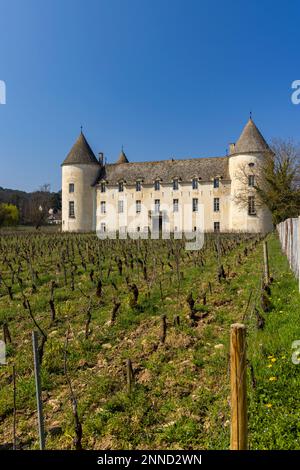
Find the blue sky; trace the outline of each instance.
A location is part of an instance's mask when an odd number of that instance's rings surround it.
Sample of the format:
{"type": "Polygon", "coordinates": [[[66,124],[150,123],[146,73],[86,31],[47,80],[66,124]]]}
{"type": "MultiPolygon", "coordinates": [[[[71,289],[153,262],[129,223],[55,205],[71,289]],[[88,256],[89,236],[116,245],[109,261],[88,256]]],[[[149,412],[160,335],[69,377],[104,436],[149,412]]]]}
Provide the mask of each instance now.
{"type": "Polygon", "coordinates": [[[61,163],[79,134],[81,125],[95,153],[103,151],[109,162],[115,161],[123,144],[130,161],[156,160],[173,157],[225,155],[228,143],[237,139],[252,109],[254,120],[267,139],[278,137],[300,140],[300,107],[291,103],[291,82],[299,78],[300,4],[295,1],[284,2],[262,1],[148,0],[0,0],[0,79],[7,83],[7,104],[0,106],[0,186],[33,191],[47,181],[55,191],[60,188],[61,163]]]}

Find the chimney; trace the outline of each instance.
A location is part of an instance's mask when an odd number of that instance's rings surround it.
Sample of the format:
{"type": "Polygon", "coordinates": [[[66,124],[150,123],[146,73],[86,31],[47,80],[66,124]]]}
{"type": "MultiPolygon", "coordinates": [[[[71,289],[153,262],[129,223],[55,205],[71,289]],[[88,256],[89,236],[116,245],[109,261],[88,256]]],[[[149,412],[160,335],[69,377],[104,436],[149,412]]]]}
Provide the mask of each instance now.
{"type": "Polygon", "coordinates": [[[103,165],[104,161],[104,156],[103,152],[99,152],[99,157],[98,159],[100,164],[103,165]]]}
{"type": "Polygon", "coordinates": [[[234,152],[235,147],[235,143],[229,143],[229,154],[233,154],[234,152]]]}

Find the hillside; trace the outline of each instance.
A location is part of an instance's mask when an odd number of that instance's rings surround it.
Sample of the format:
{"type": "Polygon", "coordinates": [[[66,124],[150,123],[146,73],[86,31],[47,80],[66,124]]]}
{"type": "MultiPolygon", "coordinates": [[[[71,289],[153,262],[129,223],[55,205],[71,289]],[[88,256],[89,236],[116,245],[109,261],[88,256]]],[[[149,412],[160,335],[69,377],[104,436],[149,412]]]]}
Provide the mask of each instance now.
{"type": "Polygon", "coordinates": [[[3,234],[0,240],[0,320],[8,326],[11,338],[8,348],[8,365],[0,368],[0,441],[9,445],[12,441],[13,404],[12,363],[16,368],[16,399],[18,444],[20,448],[38,448],[35,394],[32,357],[31,332],[35,328],[32,316],[46,336],[42,361],[42,380],[47,449],[74,449],[74,421],[70,399],[70,392],[64,371],[64,360],[66,356],[68,374],[77,399],[79,420],[82,424],[82,447],[89,449],[228,449],[230,416],[228,343],[230,323],[243,320],[248,327],[249,393],[249,440],[251,449],[300,449],[299,403],[300,370],[291,361],[291,342],[300,338],[299,310],[300,304],[296,281],[290,272],[275,235],[269,236],[270,269],[274,280],[271,286],[270,313],[261,311],[262,240],[255,236],[207,236],[204,249],[199,252],[188,252],[181,241],[100,241],[93,235],[19,235],[12,237],[3,234]],[[126,379],[128,358],[132,362],[134,382],[129,393],[126,379]],[[264,328],[258,330],[255,306],[266,321],[264,328]],[[162,315],[166,315],[167,328],[164,335],[162,315]]]}
{"type": "Polygon", "coordinates": [[[36,219],[36,214],[40,206],[45,207],[45,210],[52,208],[59,210],[61,209],[61,191],[57,192],[52,192],[43,190],[39,190],[32,192],[28,192],[0,187],[0,203],[8,203],[16,205],[19,211],[20,219],[19,224],[34,224],[36,219]]]}

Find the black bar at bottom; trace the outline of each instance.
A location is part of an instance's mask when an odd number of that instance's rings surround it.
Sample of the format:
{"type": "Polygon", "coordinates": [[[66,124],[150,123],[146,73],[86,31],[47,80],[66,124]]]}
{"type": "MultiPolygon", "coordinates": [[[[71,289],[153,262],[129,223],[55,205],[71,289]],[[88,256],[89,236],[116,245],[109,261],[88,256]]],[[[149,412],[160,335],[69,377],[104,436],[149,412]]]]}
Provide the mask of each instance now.
{"type": "Polygon", "coordinates": [[[264,464],[270,466],[273,462],[277,465],[298,464],[300,454],[296,451],[233,451],[169,450],[159,451],[154,451],[0,451],[1,468],[10,468],[11,465],[17,465],[21,468],[36,468],[42,466],[57,469],[56,467],[73,465],[77,467],[89,468],[93,467],[98,468],[108,468],[115,467],[127,469],[138,468],[145,468],[149,466],[167,465],[165,466],[182,465],[192,467],[199,467],[210,468],[215,465],[221,466],[218,468],[223,468],[227,465],[234,466],[253,466],[257,464],[264,464]]]}

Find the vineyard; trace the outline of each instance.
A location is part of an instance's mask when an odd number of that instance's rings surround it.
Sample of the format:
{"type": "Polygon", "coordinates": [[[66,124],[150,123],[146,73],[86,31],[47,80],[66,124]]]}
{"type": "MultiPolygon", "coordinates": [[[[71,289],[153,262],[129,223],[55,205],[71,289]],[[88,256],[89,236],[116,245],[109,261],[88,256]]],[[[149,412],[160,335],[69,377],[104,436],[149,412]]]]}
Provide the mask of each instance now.
{"type": "Polygon", "coordinates": [[[262,237],[257,235],[206,235],[204,248],[199,251],[187,251],[182,240],[100,240],[92,234],[26,233],[2,232],[0,240],[0,322],[7,353],[7,365],[0,365],[0,440],[2,448],[12,448],[14,439],[19,449],[38,449],[38,434],[31,334],[34,329],[38,332],[46,449],[228,449],[230,416],[229,393],[229,331],[231,322],[242,321],[248,326],[249,444],[252,449],[300,448],[299,400],[300,369],[291,362],[291,342],[300,338],[299,303],[296,284],[274,234],[268,237],[271,275],[274,279],[270,286],[262,285],[263,265],[262,237]]]}

